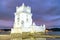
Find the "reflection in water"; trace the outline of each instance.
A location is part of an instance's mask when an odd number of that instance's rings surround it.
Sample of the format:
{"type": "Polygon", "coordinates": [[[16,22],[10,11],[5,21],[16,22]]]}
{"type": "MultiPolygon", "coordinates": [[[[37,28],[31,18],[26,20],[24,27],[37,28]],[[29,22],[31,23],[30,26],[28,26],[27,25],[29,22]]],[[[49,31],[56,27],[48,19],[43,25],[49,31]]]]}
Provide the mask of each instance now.
{"type": "MultiPolygon", "coordinates": [[[[32,38],[27,38],[23,39],[21,38],[17,39],[19,38],[16,39],[16,38],[12,40],[60,40],[60,38],[38,38],[30,37],[32,38]]],[[[60,32],[49,32],[46,34],[51,35],[60,35],[60,32]]]]}
{"type": "Polygon", "coordinates": [[[46,38],[25,38],[27,39],[22,39],[25,40],[46,40],[46,38]]]}
{"type": "Polygon", "coordinates": [[[36,40],[46,40],[46,38],[36,38],[36,40]]]}
{"type": "Polygon", "coordinates": [[[13,39],[10,40],[46,40],[46,38],[26,38],[24,39],[20,38],[17,38],[13,39]]]}
{"type": "Polygon", "coordinates": [[[27,38],[22,40],[60,40],[60,38],[38,38],[30,39],[32,38],[27,38]]]}
{"type": "Polygon", "coordinates": [[[10,39],[13,40],[22,40],[22,38],[12,38],[14,39],[10,39]]]}

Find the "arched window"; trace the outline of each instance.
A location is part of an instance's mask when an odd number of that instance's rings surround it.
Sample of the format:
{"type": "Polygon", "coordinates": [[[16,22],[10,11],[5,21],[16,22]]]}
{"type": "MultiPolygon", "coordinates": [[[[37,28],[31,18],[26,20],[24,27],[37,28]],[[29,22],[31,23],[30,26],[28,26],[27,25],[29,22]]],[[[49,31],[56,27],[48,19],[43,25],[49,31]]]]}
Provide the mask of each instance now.
{"type": "Polygon", "coordinates": [[[19,25],[19,18],[17,18],[17,21],[19,25]]]}
{"type": "Polygon", "coordinates": [[[28,21],[28,17],[26,20],[28,21]]]}
{"type": "Polygon", "coordinates": [[[28,15],[26,15],[27,19],[26,17],[26,21],[28,21],[28,15]]]}
{"type": "Polygon", "coordinates": [[[17,18],[17,22],[19,22],[19,18],[17,18]]]}
{"type": "Polygon", "coordinates": [[[22,19],[21,24],[24,25],[24,21],[22,19]]]}

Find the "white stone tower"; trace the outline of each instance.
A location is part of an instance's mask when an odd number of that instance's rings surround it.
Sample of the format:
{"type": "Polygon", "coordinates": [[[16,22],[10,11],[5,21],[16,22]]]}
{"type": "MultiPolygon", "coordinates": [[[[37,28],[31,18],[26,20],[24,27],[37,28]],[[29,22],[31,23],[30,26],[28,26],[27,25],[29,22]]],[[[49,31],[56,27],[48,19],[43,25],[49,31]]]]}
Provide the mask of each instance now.
{"type": "MultiPolygon", "coordinates": [[[[29,6],[25,6],[23,2],[22,6],[18,7],[16,7],[16,11],[14,16],[15,16],[13,28],[11,30],[11,40],[20,40],[21,37],[21,40],[22,40],[22,36],[24,32],[26,34],[24,36],[30,35],[30,33],[33,34],[36,32],[36,33],[41,32],[43,32],[44,34],[45,30],[45,25],[37,26],[34,21],[32,24],[32,17],[31,8],[29,6]],[[28,35],[28,33],[29,33],[29,34],[28,35]]],[[[40,40],[44,40],[46,38],[42,39],[40,37],[40,40]]],[[[33,38],[30,39],[33,40],[33,38]]],[[[33,36],[33,35],[32,34],[32,36],[33,36]]]]}
{"type": "Polygon", "coordinates": [[[24,3],[23,3],[21,7],[16,7],[15,20],[13,30],[12,28],[11,33],[16,33],[14,32],[18,33],[18,31],[21,33],[25,31],[26,33],[27,31],[26,30],[30,31],[30,28],[32,24],[32,17],[31,8],[29,6],[25,6],[24,3]],[[15,29],[15,30],[14,31],[14,29],[15,29]]]}
{"type": "MultiPolygon", "coordinates": [[[[28,27],[32,25],[32,14],[31,14],[31,8],[29,6],[26,7],[24,4],[24,2],[21,7],[17,7],[16,9],[18,10],[16,10],[17,12],[15,13],[15,25],[18,25],[16,27],[28,27]]],[[[14,27],[15,27],[15,26],[14,27]]]]}
{"type": "Polygon", "coordinates": [[[23,2],[22,6],[18,7],[16,7],[16,10],[14,23],[13,30],[12,28],[11,33],[16,33],[29,32],[45,32],[45,25],[41,26],[37,26],[34,22],[32,24],[32,17],[31,8],[29,6],[25,6],[23,2]]]}

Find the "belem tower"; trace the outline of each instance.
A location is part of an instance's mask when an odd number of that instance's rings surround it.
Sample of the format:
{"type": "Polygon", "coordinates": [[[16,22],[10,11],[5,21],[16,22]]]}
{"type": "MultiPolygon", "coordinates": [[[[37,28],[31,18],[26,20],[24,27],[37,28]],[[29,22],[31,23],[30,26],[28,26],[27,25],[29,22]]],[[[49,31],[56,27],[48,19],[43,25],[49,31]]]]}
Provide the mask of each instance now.
{"type": "Polygon", "coordinates": [[[15,16],[13,28],[11,29],[11,33],[21,33],[22,35],[22,32],[28,32],[32,33],[37,32],[45,32],[45,24],[38,26],[35,24],[36,23],[32,21],[32,18],[31,7],[23,5],[25,4],[23,3],[20,7],[16,7],[16,11],[14,16],[15,16]]]}

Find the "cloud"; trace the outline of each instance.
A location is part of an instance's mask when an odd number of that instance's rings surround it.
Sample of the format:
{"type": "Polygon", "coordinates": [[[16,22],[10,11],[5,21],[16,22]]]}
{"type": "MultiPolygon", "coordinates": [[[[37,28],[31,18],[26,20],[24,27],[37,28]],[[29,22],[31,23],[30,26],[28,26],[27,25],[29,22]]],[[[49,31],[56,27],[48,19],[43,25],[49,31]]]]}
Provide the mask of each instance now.
{"type": "Polygon", "coordinates": [[[0,20],[0,28],[6,28],[4,27],[8,28],[9,27],[10,29],[13,25],[13,21],[9,21],[8,19],[8,21],[4,20],[0,20]]]}
{"type": "Polygon", "coordinates": [[[8,1],[4,0],[0,0],[0,25],[4,27],[5,25],[5,27],[9,26],[9,27],[13,25],[14,15],[15,10],[16,12],[16,6],[21,6],[21,5],[24,1],[25,5],[29,5],[31,7],[33,16],[33,21],[35,21],[37,25],[44,24],[45,24],[49,27],[54,25],[59,25],[60,23],[59,24],[60,20],[59,22],[60,18],[60,0],[6,0],[8,1]],[[56,23],[57,23],[58,24],[56,24],[56,23]],[[7,26],[7,24],[8,24],[8,25],[7,26]]]}

